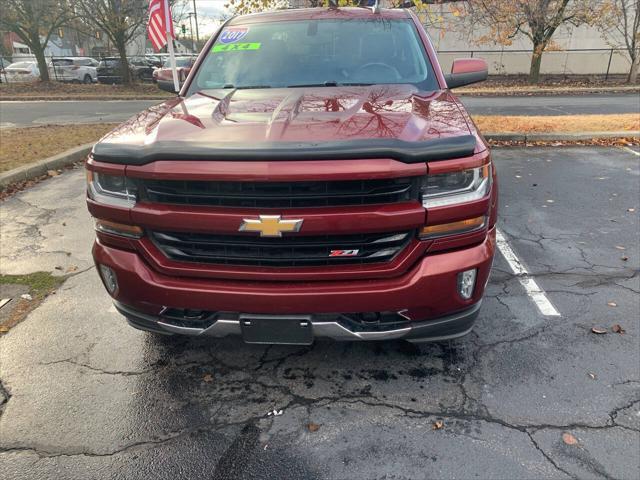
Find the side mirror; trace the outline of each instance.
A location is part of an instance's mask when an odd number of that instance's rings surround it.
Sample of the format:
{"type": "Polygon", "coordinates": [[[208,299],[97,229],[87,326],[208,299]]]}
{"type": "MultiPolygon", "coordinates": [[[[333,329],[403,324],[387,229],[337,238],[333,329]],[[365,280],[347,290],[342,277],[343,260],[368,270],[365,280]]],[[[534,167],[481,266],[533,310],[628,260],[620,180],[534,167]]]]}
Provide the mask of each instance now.
{"type": "Polygon", "coordinates": [[[445,78],[448,88],[451,89],[475,83],[481,82],[487,79],[488,75],[488,65],[484,59],[474,58],[455,59],[450,74],[445,74],[445,78]]]}

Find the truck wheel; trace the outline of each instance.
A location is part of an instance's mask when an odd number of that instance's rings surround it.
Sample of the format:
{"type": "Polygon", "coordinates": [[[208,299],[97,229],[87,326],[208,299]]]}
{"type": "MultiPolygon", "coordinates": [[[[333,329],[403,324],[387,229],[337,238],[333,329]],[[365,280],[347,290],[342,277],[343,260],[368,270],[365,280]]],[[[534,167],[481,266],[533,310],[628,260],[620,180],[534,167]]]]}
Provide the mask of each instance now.
{"type": "Polygon", "coordinates": [[[85,74],[83,81],[84,84],[89,84],[93,83],[91,76],[89,74],[85,74]]]}

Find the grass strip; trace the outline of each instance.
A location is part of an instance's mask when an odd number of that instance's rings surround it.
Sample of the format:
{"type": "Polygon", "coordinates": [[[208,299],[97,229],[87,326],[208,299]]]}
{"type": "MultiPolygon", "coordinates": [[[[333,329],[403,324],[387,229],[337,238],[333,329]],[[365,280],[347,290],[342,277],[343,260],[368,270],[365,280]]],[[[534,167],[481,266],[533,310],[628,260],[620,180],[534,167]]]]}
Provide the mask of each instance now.
{"type": "Polygon", "coordinates": [[[17,167],[41,160],[89,142],[97,141],[117,124],[86,124],[84,125],[51,125],[23,128],[0,129],[0,172],[7,171],[17,167]]]}
{"type": "Polygon", "coordinates": [[[513,133],[520,134],[543,133],[570,133],[599,132],[636,131],[640,130],[640,114],[626,114],[586,115],[536,116],[518,116],[474,115],[473,119],[480,130],[484,133],[513,133]]]}

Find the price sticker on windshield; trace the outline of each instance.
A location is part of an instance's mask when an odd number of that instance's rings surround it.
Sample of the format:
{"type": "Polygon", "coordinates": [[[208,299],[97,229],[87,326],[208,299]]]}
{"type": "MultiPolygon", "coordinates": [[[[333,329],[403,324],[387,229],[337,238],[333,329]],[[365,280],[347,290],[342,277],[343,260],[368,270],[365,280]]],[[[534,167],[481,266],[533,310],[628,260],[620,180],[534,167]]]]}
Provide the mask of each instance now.
{"type": "Polygon", "coordinates": [[[248,51],[259,50],[261,47],[261,43],[233,43],[229,44],[219,44],[213,46],[212,53],[235,51],[248,51]]]}

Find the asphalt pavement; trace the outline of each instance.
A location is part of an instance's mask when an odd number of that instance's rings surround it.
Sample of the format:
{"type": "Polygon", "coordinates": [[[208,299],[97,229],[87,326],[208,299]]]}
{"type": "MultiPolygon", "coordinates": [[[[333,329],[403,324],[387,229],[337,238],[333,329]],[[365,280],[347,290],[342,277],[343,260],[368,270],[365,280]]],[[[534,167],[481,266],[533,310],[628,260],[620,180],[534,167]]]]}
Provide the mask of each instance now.
{"type": "Polygon", "coordinates": [[[54,177],[2,203],[0,269],[4,273],[76,270],[60,289],[0,340],[0,378],[7,397],[0,419],[0,479],[154,479],[197,478],[229,479],[604,478],[636,479],[640,468],[640,252],[639,220],[640,157],[622,148],[578,147],[493,149],[501,180],[500,229],[506,243],[560,316],[544,315],[503,256],[498,253],[477,328],[463,340],[416,349],[406,342],[362,343],[317,342],[311,348],[245,345],[237,337],[219,340],[159,339],[128,327],[113,308],[91,262],[92,225],[84,204],[84,175],[80,169],[54,177]],[[577,445],[563,443],[563,432],[575,436],[577,445]],[[621,324],[627,333],[611,333],[613,324],[621,324]],[[594,335],[592,326],[608,329],[608,334],[594,335]]]}
{"type": "MultiPolygon", "coordinates": [[[[549,115],[640,113],[640,96],[633,94],[590,94],[567,96],[524,96],[460,97],[471,114],[492,115],[549,115]]],[[[91,123],[100,122],[121,122],[142,110],[160,102],[156,100],[141,100],[133,101],[52,101],[30,102],[0,102],[0,128],[47,124],[91,123]]]]}

